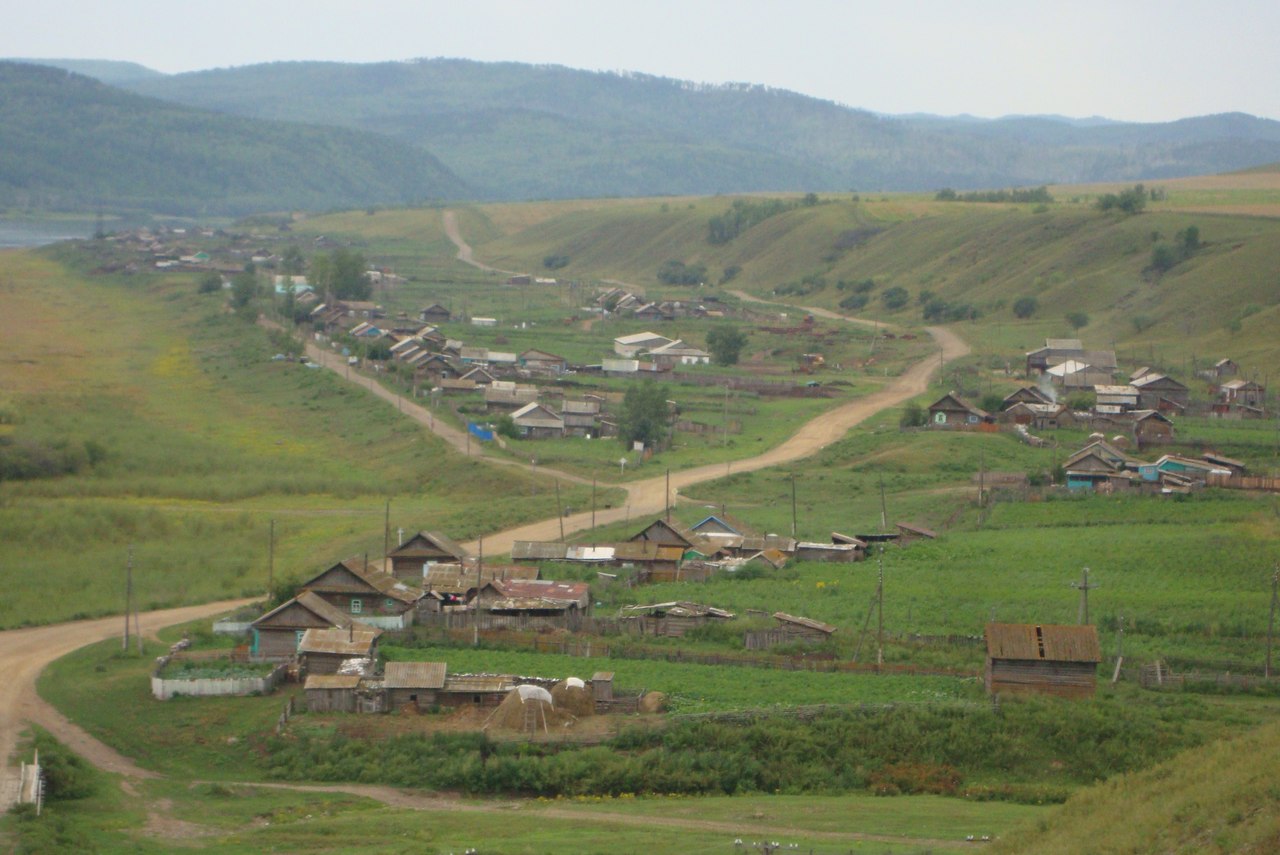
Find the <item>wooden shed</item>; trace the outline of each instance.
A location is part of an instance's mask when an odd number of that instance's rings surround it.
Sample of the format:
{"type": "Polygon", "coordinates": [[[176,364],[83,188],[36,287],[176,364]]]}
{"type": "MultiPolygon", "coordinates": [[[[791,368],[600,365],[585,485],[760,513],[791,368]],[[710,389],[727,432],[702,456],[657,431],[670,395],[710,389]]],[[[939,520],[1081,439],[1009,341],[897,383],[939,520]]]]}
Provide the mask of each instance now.
{"type": "Polygon", "coordinates": [[[399,710],[410,704],[421,711],[439,703],[439,695],[444,686],[446,677],[446,662],[388,662],[385,667],[383,686],[386,694],[386,710],[399,710]]]}
{"type": "Polygon", "coordinates": [[[718,620],[729,620],[735,617],[732,612],[697,603],[680,601],[646,605],[624,606],[620,614],[623,627],[645,635],[680,637],[689,631],[718,620]]]}
{"type": "Polygon", "coordinates": [[[341,665],[351,659],[374,661],[377,656],[378,637],[383,633],[381,629],[364,626],[358,629],[354,624],[346,628],[307,629],[298,645],[298,654],[309,675],[330,675],[337,674],[341,665]]]}
{"type": "Polygon", "coordinates": [[[796,616],[781,612],[776,612],[771,616],[779,623],[775,631],[794,641],[827,642],[838,627],[812,619],[796,616]]]}
{"type": "Polygon", "coordinates": [[[1097,664],[1102,660],[1095,626],[1089,625],[1049,625],[988,623],[985,629],[987,648],[985,683],[988,694],[1007,692],[1035,692],[1070,697],[1089,697],[1095,693],[1097,664]]]}
{"type": "Polygon", "coordinates": [[[356,711],[356,692],[361,679],[360,675],[312,674],[307,677],[304,687],[308,711],[313,712],[344,712],[351,713],[356,711]]]}

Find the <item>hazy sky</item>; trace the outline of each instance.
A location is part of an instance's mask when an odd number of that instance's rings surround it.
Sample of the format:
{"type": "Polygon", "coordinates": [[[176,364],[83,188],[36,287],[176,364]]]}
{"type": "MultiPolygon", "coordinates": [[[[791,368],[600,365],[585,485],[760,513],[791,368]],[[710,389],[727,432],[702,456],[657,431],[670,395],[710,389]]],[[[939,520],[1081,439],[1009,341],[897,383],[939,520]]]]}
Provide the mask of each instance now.
{"type": "Polygon", "coordinates": [[[133,61],[167,73],[281,60],[383,61],[435,56],[555,64],[591,70],[626,70],[704,82],[748,82],[769,85],[880,112],[998,115],[1042,112],[1151,122],[1234,110],[1280,119],[1280,2],[1247,0],[1204,2],[1132,0],[977,0],[942,2],[831,0],[688,0],[512,2],[508,0],[332,0],[181,3],[144,0],[45,0],[10,5],[0,32],[0,57],[112,58],[133,61]]]}

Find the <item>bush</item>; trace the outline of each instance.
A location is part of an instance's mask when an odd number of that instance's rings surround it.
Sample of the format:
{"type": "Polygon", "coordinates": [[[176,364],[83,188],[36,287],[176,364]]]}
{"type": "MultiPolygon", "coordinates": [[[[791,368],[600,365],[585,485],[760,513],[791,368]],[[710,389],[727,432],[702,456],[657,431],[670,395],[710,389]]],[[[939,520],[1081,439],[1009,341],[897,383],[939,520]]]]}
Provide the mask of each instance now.
{"type": "Polygon", "coordinates": [[[886,290],[881,296],[882,301],[886,308],[893,310],[901,309],[906,306],[910,298],[909,292],[904,288],[900,286],[895,286],[886,290]]]}
{"type": "Polygon", "coordinates": [[[566,266],[570,263],[570,256],[562,254],[552,254],[544,257],[543,264],[545,268],[553,270],[562,268],[566,266]]]}
{"type": "Polygon", "coordinates": [[[1038,300],[1034,297],[1029,296],[1018,298],[1013,305],[1013,312],[1016,318],[1025,319],[1032,317],[1038,308],[1038,300]]]}
{"type": "Polygon", "coordinates": [[[864,293],[856,293],[847,296],[839,301],[838,306],[843,309],[854,311],[864,308],[868,302],[868,296],[864,293]]]}

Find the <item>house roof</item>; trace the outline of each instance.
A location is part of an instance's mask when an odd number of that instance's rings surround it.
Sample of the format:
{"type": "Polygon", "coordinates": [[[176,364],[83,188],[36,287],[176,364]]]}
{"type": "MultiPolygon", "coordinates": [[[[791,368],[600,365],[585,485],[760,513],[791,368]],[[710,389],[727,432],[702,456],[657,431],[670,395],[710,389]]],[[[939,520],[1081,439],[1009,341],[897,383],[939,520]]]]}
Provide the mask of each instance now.
{"type": "Polygon", "coordinates": [[[894,526],[904,533],[912,534],[932,539],[937,537],[936,532],[914,524],[898,522],[894,526]]]}
{"type": "Polygon", "coordinates": [[[409,587],[392,575],[372,567],[366,569],[362,560],[357,558],[349,558],[330,567],[302,585],[302,589],[320,592],[345,593],[375,593],[408,604],[416,603],[422,596],[421,592],[409,587]]]}
{"type": "Polygon", "coordinates": [[[502,597],[516,599],[530,599],[569,605],[574,604],[585,607],[589,603],[590,588],[586,582],[565,582],[550,580],[521,580],[511,579],[503,580],[495,579],[486,584],[485,588],[491,588],[502,597]]]}
{"type": "Polygon", "coordinates": [[[368,657],[382,629],[365,627],[360,629],[348,628],[310,629],[306,630],[298,647],[298,653],[338,655],[352,657],[368,657]]]}
{"type": "Polygon", "coordinates": [[[460,560],[470,555],[462,546],[443,535],[428,531],[420,531],[402,544],[388,553],[388,557],[427,557],[442,552],[460,560]]]}
{"type": "Polygon", "coordinates": [[[1049,625],[988,623],[985,629],[988,654],[991,658],[1042,661],[1098,663],[1102,659],[1096,629],[1093,625],[1049,625]]]}
{"type": "Polygon", "coordinates": [[[841,544],[848,544],[865,548],[867,545],[866,541],[854,536],[847,535],[833,531],[831,534],[832,543],[841,544]]]}
{"type": "MultiPolygon", "coordinates": [[[[346,629],[357,623],[346,613],[326,601],[317,594],[310,591],[303,591],[299,595],[275,608],[253,621],[251,625],[256,627],[265,624],[269,624],[271,619],[296,605],[310,612],[317,618],[333,626],[340,627],[346,629]]],[[[358,628],[366,628],[364,624],[359,624],[358,628]]]]}
{"type": "Polygon", "coordinates": [[[989,418],[989,413],[965,401],[952,391],[928,406],[928,410],[962,410],[980,418],[989,418]]]}
{"type": "Polygon", "coordinates": [[[479,567],[465,567],[455,564],[444,564],[434,565],[428,569],[424,578],[424,586],[426,590],[449,594],[461,594],[473,588],[477,588],[496,579],[537,579],[539,574],[538,568],[518,565],[491,565],[487,563],[479,567]]]}
{"type": "Polygon", "coordinates": [[[444,687],[446,676],[446,662],[389,662],[385,664],[384,677],[384,686],[388,689],[440,689],[444,687]]]}
{"type": "Polygon", "coordinates": [[[827,634],[834,633],[838,627],[812,619],[792,615],[778,611],[771,616],[780,622],[792,624],[820,631],[827,634]]]}
{"type": "Polygon", "coordinates": [[[1083,351],[1082,339],[1065,339],[1045,338],[1045,348],[1056,350],[1072,350],[1083,351]]]}
{"type": "Polygon", "coordinates": [[[1178,389],[1186,389],[1186,387],[1178,381],[1165,375],[1157,373],[1149,373],[1131,380],[1131,385],[1141,390],[1146,387],[1158,384],[1169,388],[1178,389]]]}
{"type": "Polygon", "coordinates": [[[661,614],[677,617],[711,617],[723,619],[731,619],[735,617],[734,613],[711,606],[685,601],[673,601],[662,603],[624,606],[621,610],[622,617],[661,614]]]}
{"type": "Polygon", "coordinates": [[[614,339],[615,343],[627,346],[658,342],[667,343],[671,343],[672,340],[664,336],[651,332],[648,331],[624,336],[619,336],[614,339]]]}
{"type": "Polygon", "coordinates": [[[547,407],[536,402],[531,402],[512,412],[511,417],[517,425],[533,427],[541,427],[562,428],[564,423],[562,418],[547,407]]]}

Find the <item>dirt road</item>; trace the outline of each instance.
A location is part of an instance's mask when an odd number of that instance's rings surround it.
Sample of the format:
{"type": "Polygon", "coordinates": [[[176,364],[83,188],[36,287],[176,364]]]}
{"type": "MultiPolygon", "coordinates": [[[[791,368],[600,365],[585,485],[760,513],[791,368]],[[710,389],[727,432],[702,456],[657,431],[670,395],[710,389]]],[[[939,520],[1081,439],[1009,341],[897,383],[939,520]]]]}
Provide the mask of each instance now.
{"type": "Polygon", "coordinates": [[[456,259],[460,261],[483,271],[501,273],[509,275],[516,275],[516,271],[505,270],[487,265],[475,260],[473,250],[462,237],[458,227],[456,213],[447,209],[443,214],[443,224],[446,234],[457,249],[456,259]]]}
{"type": "MultiPolygon", "coordinates": [[[[107,618],[0,632],[0,733],[0,778],[6,783],[17,775],[11,764],[19,735],[26,721],[39,724],[76,752],[97,766],[111,772],[143,778],[154,774],[141,769],[70,722],[36,694],[35,681],[42,670],[53,661],[81,647],[120,634],[123,627],[123,617],[107,618]]],[[[211,616],[245,605],[252,600],[233,600],[145,613],[139,617],[143,635],[151,635],[163,627],[211,616]]],[[[11,787],[0,786],[0,792],[10,793],[11,787]]],[[[8,808],[8,804],[0,803],[0,812],[8,808]]]]}

